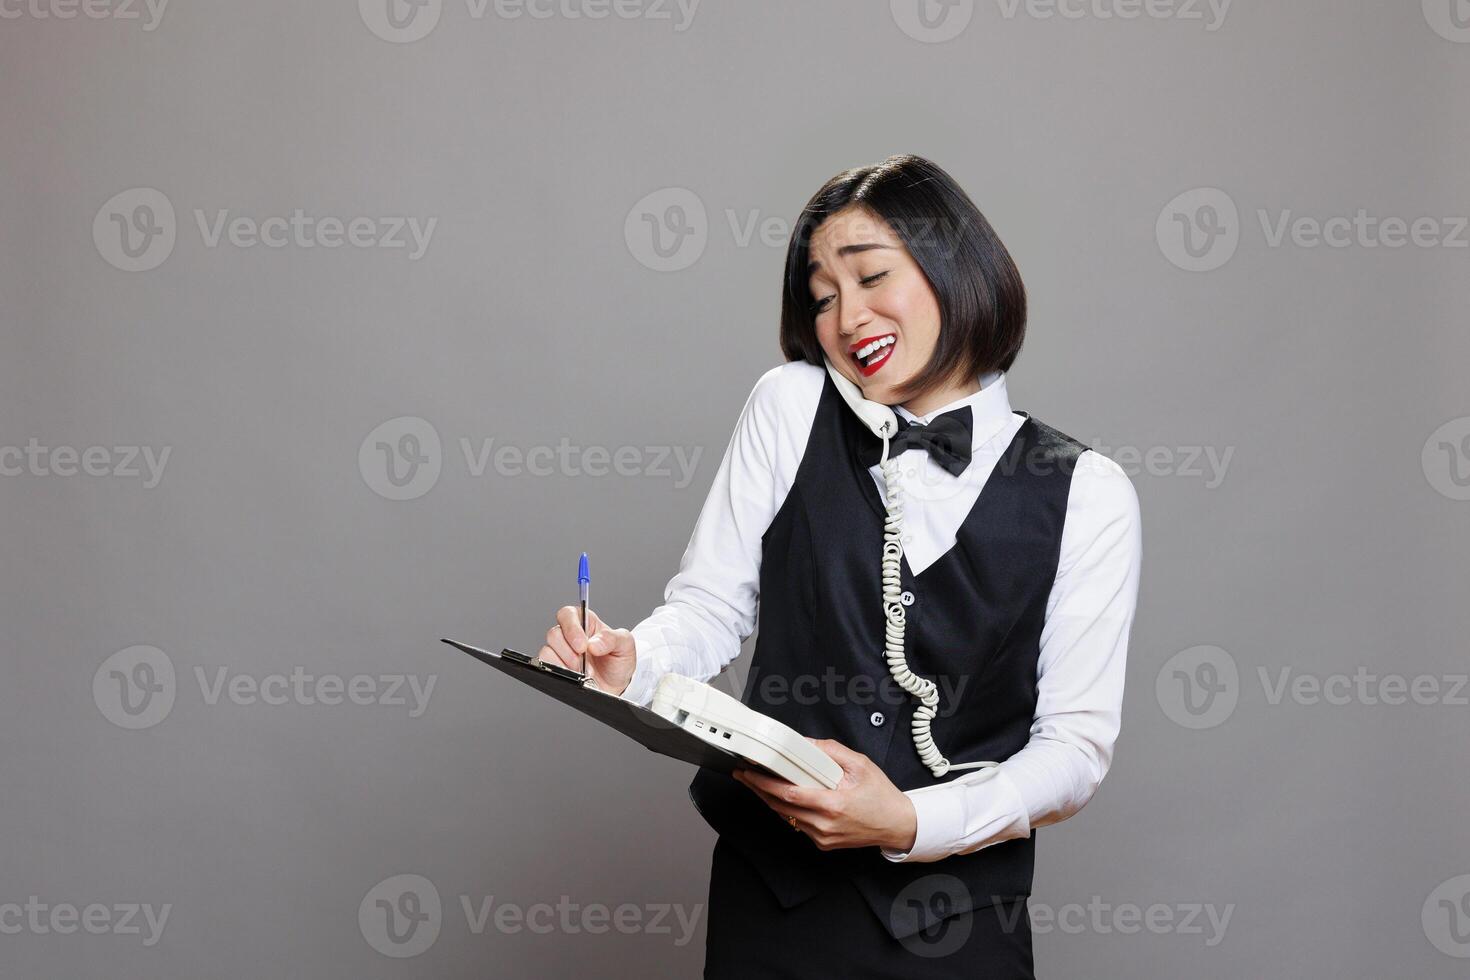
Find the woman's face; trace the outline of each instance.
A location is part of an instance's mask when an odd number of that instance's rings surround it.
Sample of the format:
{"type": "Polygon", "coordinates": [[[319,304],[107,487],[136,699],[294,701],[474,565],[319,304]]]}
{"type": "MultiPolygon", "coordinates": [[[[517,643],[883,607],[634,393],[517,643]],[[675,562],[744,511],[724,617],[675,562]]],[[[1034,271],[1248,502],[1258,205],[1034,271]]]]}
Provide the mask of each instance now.
{"type": "Polygon", "coordinates": [[[852,207],[830,216],[811,236],[809,281],[816,335],[827,357],[840,373],[857,384],[866,399],[890,405],[899,403],[898,389],[927,365],[939,335],[940,313],[936,296],[919,266],[886,221],[864,208],[852,207]]]}

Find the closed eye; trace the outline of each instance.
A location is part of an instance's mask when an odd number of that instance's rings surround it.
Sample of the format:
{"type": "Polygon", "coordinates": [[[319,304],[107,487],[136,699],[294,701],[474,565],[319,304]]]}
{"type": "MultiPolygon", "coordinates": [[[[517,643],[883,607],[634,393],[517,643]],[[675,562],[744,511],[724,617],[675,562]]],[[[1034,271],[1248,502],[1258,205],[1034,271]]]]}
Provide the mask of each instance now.
{"type": "MultiPolygon", "coordinates": [[[[834,297],[829,294],[809,304],[809,312],[813,315],[823,312],[827,309],[834,297]]],[[[859,280],[860,285],[867,287],[875,285],[888,275],[890,270],[886,270],[859,280]]]]}

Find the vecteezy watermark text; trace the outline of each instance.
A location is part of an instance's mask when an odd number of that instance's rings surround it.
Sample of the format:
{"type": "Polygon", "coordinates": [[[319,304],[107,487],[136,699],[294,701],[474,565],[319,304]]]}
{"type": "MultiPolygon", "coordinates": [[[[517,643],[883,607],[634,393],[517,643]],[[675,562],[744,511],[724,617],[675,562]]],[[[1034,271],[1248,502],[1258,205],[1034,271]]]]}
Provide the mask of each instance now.
{"type": "Polygon", "coordinates": [[[1206,490],[1216,489],[1223,483],[1236,448],[1232,446],[1220,447],[1208,445],[1154,446],[1122,446],[1111,448],[1094,439],[1089,447],[1098,455],[1090,458],[1085,453],[1078,461],[1077,468],[1081,471],[1093,466],[1106,476],[1108,472],[1106,460],[1116,463],[1129,478],[1143,473],[1155,477],[1176,477],[1184,479],[1201,479],[1206,490]]]}
{"type": "MultiPolygon", "coordinates": [[[[1006,22],[1023,18],[1039,21],[1119,21],[1152,20],[1203,24],[1206,33],[1213,33],[1223,26],[1233,0],[995,0],[996,9],[1006,22]]],[[[965,31],[974,16],[976,0],[890,0],[890,13],[896,25],[911,38],[926,43],[940,43],[951,40],[965,31]]]]}
{"type": "MultiPolygon", "coordinates": [[[[240,214],[229,208],[195,208],[192,213],[201,244],[209,250],[226,246],[246,250],[262,246],[268,249],[376,249],[405,252],[408,261],[418,261],[427,253],[439,218],[400,215],[378,216],[341,216],[312,214],[299,206],[286,214],[259,216],[240,214]]],[[[119,192],[102,205],[93,219],[93,243],[106,262],[122,271],[139,272],[156,269],[173,253],[179,232],[174,206],[166,194],[154,188],[136,187],[119,192]]]]}
{"type": "MultiPolygon", "coordinates": [[[[1458,215],[1382,216],[1360,206],[1351,214],[1319,216],[1299,214],[1292,209],[1257,209],[1255,213],[1265,247],[1270,248],[1396,250],[1408,247],[1420,249],[1470,249],[1470,216],[1458,215]]],[[[1220,188],[1200,187],[1181,193],[1166,204],[1156,220],[1156,239],[1162,253],[1173,265],[1186,271],[1207,272],[1222,268],[1236,253],[1245,230],[1234,198],[1220,188]]]]}
{"type": "MultiPolygon", "coordinates": [[[[675,34],[689,30],[701,0],[464,0],[465,11],[471,21],[482,21],[489,15],[508,21],[545,21],[555,19],[565,21],[640,20],[654,22],[672,22],[675,34]]],[[[395,43],[411,43],[427,37],[439,23],[445,7],[445,0],[358,0],[359,14],[365,26],[378,38],[395,43]]]]}
{"type": "Polygon", "coordinates": [[[1195,902],[1115,902],[1094,894],[1086,904],[1077,902],[1052,905],[1034,898],[1019,901],[1012,897],[991,895],[984,901],[978,901],[963,881],[950,873],[925,874],[908,883],[895,897],[889,910],[890,924],[906,937],[899,941],[912,954],[929,959],[948,957],[964,945],[980,917],[993,917],[1002,932],[1011,935],[1027,927],[1033,934],[1045,934],[1056,930],[1071,935],[1087,933],[1099,935],[1148,933],[1154,935],[1202,936],[1204,946],[1213,948],[1223,942],[1236,905],[1195,902]]]}
{"type": "Polygon", "coordinates": [[[35,437],[30,437],[24,446],[0,445],[0,476],[69,477],[80,475],[126,479],[142,479],[144,489],[155,489],[161,481],[172,450],[171,446],[156,447],[131,445],[75,447],[67,445],[52,446],[44,445],[35,437]]]}
{"type": "Polygon", "coordinates": [[[459,897],[469,931],[476,935],[483,934],[492,920],[497,933],[514,934],[524,931],[540,935],[589,933],[602,935],[612,930],[624,935],[637,934],[672,935],[674,946],[681,947],[690,943],[703,907],[701,903],[688,907],[679,903],[619,904],[613,907],[601,902],[580,903],[563,894],[555,903],[539,902],[528,905],[496,900],[494,896],[484,896],[473,902],[467,894],[459,897]]]}
{"type": "Polygon", "coordinates": [[[142,946],[154,947],[161,938],[173,906],[167,902],[156,908],[152,903],[89,903],[82,907],[67,902],[49,903],[32,894],[24,904],[13,902],[0,904],[0,934],[69,935],[79,931],[94,935],[143,936],[142,946]]]}
{"type": "MultiPolygon", "coordinates": [[[[530,934],[638,934],[672,936],[674,946],[683,947],[692,940],[704,905],[687,906],[679,903],[622,903],[612,906],[599,902],[579,902],[564,894],[554,902],[516,903],[490,895],[474,896],[461,894],[458,899],[468,933],[478,936],[491,929],[503,935],[530,934]]],[[[417,874],[398,874],[377,883],[364,895],[358,910],[359,928],[365,940],[379,953],[394,958],[409,958],[423,953],[438,939],[446,918],[439,891],[430,879],[417,874]]]]}
{"type": "MultiPolygon", "coordinates": [[[[912,698],[889,674],[878,677],[866,673],[844,674],[829,666],[820,674],[762,673],[759,667],[752,665],[745,683],[751,685],[760,703],[769,706],[791,703],[802,705],[857,706],[861,707],[883,705],[898,709],[914,703],[912,698]]],[[[936,717],[945,718],[953,714],[972,677],[966,675],[928,675],[938,688],[941,706],[936,717]]],[[[912,592],[903,596],[912,603],[912,592]]]]}
{"type": "MultiPolygon", "coordinates": [[[[192,669],[204,705],[213,707],[225,702],[238,706],[351,706],[407,709],[408,718],[417,718],[424,715],[437,682],[437,674],[362,673],[345,676],[336,673],[311,671],[297,664],[287,672],[272,672],[260,675],[241,672],[222,666],[210,670],[198,665],[192,669]]],[[[148,729],[162,722],[172,711],[179,688],[178,678],[172,659],[159,648],[140,644],[111,654],[96,670],[92,681],[94,702],[104,717],[119,727],[132,730],[148,729]]]]}
{"type": "Polygon", "coordinates": [[[155,30],[161,22],[170,0],[0,0],[0,21],[27,18],[38,20],[74,20],[80,18],[90,20],[142,21],[142,31],[149,32],[155,30]]]}
{"type": "MultiPolygon", "coordinates": [[[[661,272],[679,271],[691,267],[702,257],[712,233],[705,204],[697,193],[684,187],[665,187],[646,194],[625,215],[624,240],[630,255],[644,267],[661,272]]],[[[766,214],[760,208],[748,209],[724,208],[723,223],[731,243],[737,248],[761,247],[774,250],[786,248],[795,226],[783,216],[766,214]]],[[[910,248],[921,247],[933,253],[949,256],[965,242],[964,226],[943,218],[919,218],[908,221],[896,218],[884,223],[883,228],[899,235],[910,248]]]]}
{"type": "MultiPolygon", "coordinates": [[[[1305,708],[1364,706],[1470,707],[1470,673],[1384,673],[1361,664],[1350,672],[1314,673],[1288,666],[1258,666],[1255,673],[1265,705],[1273,708],[1288,704],[1305,708]]],[[[1200,645],[1178,652],[1167,660],[1156,675],[1156,698],[1165,715],[1180,726],[1192,729],[1212,729],[1233,716],[1242,694],[1241,675],[1233,655],[1218,646],[1200,645]]]]}
{"type": "MultiPolygon", "coordinates": [[[[1220,907],[1213,903],[1152,903],[1145,906],[1130,902],[1113,903],[1093,894],[1086,904],[1070,903],[1054,906],[1041,902],[1029,902],[1030,927],[1033,934],[1047,934],[1054,930],[1071,935],[1087,933],[1097,935],[1150,933],[1156,935],[1189,935],[1204,936],[1204,946],[1213,948],[1223,941],[1235,908],[1234,902],[1220,907]]],[[[997,904],[989,914],[1000,915],[1003,929],[1014,930],[1019,923],[1020,907],[997,904]]]]}
{"type": "MultiPolygon", "coordinates": [[[[653,445],[625,445],[614,447],[575,444],[565,435],[554,444],[523,446],[498,442],[496,437],[459,437],[458,447],[466,475],[478,479],[491,474],[505,478],[590,477],[595,479],[613,477],[671,480],[675,490],[689,487],[703,452],[703,446],[653,445]]],[[[421,497],[434,487],[442,473],[445,455],[438,431],[430,422],[417,416],[400,416],[377,425],[360,443],[358,455],[359,472],[368,487],[383,498],[402,501],[421,497]]]]}

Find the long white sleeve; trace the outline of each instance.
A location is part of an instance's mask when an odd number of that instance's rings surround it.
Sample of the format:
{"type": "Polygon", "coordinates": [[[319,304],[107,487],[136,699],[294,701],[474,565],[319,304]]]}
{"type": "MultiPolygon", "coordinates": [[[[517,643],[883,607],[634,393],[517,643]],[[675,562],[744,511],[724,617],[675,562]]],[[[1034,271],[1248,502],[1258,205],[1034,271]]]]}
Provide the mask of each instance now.
{"type": "Polygon", "coordinates": [[[1029,836],[1032,829],[1067,819],[1087,803],[1108,771],[1120,726],[1127,644],[1136,606],[1141,548],[1141,533],[1137,496],[1119,465],[1089,449],[1080,456],[1070,491],[1057,576],[1049,597],[1039,656],[1038,701],[1028,743],[987,778],[979,772],[908,792],[917,812],[916,843],[907,851],[881,850],[890,861],[933,861],[957,853],[968,853],[1004,840],[1029,836]]]}
{"type": "Polygon", "coordinates": [[[635,673],[622,697],[646,705],[650,701],[658,679],[670,670],[706,682],[739,655],[741,643],[754,631],[757,614],[762,538],[790,489],[821,390],[809,373],[791,370],[806,365],[784,365],[767,372],[756,384],[742,411],[677,572],[665,588],[664,603],[633,628],[637,654],[635,673]]]}

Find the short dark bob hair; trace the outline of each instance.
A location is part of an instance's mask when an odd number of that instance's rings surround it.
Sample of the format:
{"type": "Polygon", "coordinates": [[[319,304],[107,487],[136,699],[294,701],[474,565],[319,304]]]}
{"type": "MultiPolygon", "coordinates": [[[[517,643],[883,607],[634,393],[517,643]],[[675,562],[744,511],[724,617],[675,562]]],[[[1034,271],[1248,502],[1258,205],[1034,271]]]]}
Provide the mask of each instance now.
{"type": "Polygon", "coordinates": [[[828,180],[807,203],[793,229],[786,260],[780,331],[781,348],[788,361],[802,360],[821,366],[824,354],[816,336],[808,271],[811,235],[832,215],[849,208],[862,208],[886,221],[916,261],[936,296],[940,314],[940,331],[933,355],[923,370],[900,393],[906,400],[957,377],[978,377],[993,370],[1008,371],[1023,345],[1026,319],[1026,293],[1017,267],[985,217],[949,174],[929,160],[910,154],[894,155],[877,164],[845,170],[828,180]]]}

